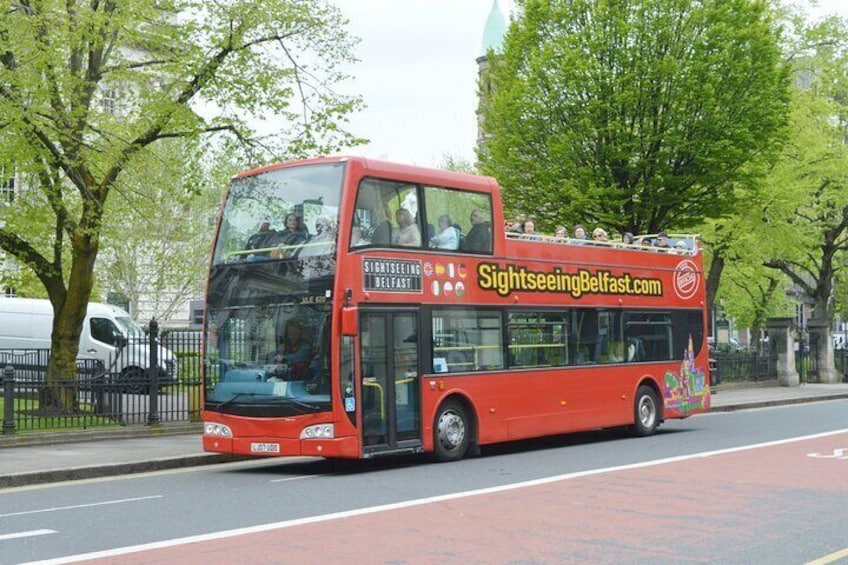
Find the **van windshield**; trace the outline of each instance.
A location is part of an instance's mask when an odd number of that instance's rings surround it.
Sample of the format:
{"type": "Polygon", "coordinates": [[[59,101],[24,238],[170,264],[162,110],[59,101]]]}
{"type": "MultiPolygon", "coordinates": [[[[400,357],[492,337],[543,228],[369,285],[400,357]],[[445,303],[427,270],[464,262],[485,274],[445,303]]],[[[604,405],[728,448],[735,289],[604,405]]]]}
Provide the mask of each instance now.
{"type": "Polygon", "coordinates": [[[145,337],[145,331],[129,317],[116,317],[115,320],[124,335],[129,338],[141,338],[145,337]]]}

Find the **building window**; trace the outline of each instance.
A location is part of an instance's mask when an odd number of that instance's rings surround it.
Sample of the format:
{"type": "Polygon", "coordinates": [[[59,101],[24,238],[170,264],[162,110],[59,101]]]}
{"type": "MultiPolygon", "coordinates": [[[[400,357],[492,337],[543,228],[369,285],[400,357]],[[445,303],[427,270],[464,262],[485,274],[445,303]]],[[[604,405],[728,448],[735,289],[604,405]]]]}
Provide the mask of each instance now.
{"type": "Polygon", "coordinates": [[[15,191],[15,177],[13,171],[8,171],[4,168],[0,166],[0,203],[10,204],[14,201],[15,191]]]}
{"type": "Polygon", "coordinates": [[[118,106],[118,91],[115,89],[105,89],[103,92],[101,104],[102,104],[103,110],[112,114],[115,114],[118,106]]]}

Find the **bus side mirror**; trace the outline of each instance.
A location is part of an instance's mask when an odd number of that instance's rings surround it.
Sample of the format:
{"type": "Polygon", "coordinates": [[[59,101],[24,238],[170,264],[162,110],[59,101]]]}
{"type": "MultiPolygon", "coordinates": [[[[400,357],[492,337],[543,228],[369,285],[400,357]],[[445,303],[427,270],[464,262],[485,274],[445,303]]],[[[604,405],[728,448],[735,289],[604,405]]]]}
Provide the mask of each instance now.
{"type": "Polygon", "coordinates": [[[341,322],[342,330],[342,335],[347,336],[356,336],[358,332],[358,312],[356,308],[352,307],[343,307],[342,310],[341,322]]]}

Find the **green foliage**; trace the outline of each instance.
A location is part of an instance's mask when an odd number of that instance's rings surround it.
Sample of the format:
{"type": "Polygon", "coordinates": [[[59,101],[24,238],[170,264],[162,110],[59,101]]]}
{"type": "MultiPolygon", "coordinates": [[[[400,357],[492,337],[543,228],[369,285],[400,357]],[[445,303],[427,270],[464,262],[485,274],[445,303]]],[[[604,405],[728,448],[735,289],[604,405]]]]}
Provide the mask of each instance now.
{"type": "Polygon", "coordinates": [[[786,24],[783,44],[787,59],[792,62],[794,78],[787,141],[780,154],[763,177],[760,189],[751,193],[731,218],[717,222],[714,230],[707,229],[708,248],[726,262],[727,270],[719,292],[729,311],[743,323],[754,325],[758,316],[793,315],[794,309],[787,299],[787,294],[814,304],[813,317],[827,321],[843,306],[846,251],[848,247],[848,158],[846,138],[848,83],[844,74],[848,33],[845,22],[833,18],[811,24],[802,12],[787,10],[782,16],[786,24]]]}
{"type": "Polygon", "coordinates": [[[247,166],[213,146],[194,140],[165,140],[129,164],[126,174],[118,179],[104,222],[100,267],[97,276],[110,291],[120,293],[127,298],[132,313],[148,318],[167,319],[183,308],[187,300],[202,295],[208,267],[212,236],[220,199],[229,178],[247,166]],[[146,298],[144,312],[139,308],[142,298],[146,298]]]}
{"type": "Polygon", "coordinates": [[[754,0],[597,2],[593,0],[518,0],[519,14],[508,31],[503,54],[490,57],[491,95],[484,87],[483,127],[488,137],[480,152],[483,172],[496,176],[504,187],[508,209],[535,213],[544,224],[565,223],[601,224],[621,231],[656,232],[662,229],[686,229],[701,223],[705,217],[719,217],[732,211],[740,196],[737,189],[748,186],[756,170],[750,165],[777,150],[787,113],[789,72],[781,60],[776,27],[763,3],[754,0]]]}
{"type": "MultiPolygon", "coordinates": [[[[155,149],[164,140],[195,139],[208,134],[225,135],[225,141],[249,147],[251,156],[297,156],[333,151],[360,141],[344,129],[347,116],[361,105],[359,98],[340,95],[332,88],[346,76],[339,70],[352,61],[353,40],[345,31],[346,22],[337,9],[321,0],[231,0],[211,3],[204,0],[122,0],[114,2],[86,2],[79,0],[10,3],[0,13],[0,163],[23,174],[27,187],[12,205],[0,212],[0,246],[39,278],[56,309],[48,382],[72,372],[84,311],[95,285],[95,263],[102,244],[127,211],[111,196],[119,192],[129,206],[152,195],[178,210],[175,198],[186,185],[166,181],[170,167],[167,149],[155,149]],[[275,124],[260,140],[249,124],[256,118],[275,124]],[[151,178],[163,185],[150,186],[151,178]]],[[[196,157],[196,151],[187,152],[187,162],[196,157]]]]}

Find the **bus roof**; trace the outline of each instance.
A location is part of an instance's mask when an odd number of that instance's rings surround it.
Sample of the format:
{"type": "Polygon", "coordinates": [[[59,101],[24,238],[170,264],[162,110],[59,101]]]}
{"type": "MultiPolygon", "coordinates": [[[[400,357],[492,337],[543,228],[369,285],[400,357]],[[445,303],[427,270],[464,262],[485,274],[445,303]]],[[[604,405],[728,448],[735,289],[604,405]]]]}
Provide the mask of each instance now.
{"type": "Polygon", "coordinates": [[[280,169],[305,165],[336,163],[350,163],[356,166],[363,176],[371,176],[379,178],[389,178],[411,182],[438,184],[460,188],[465,188],[480,192],[490,193],[499,190],[497,182],[493,177],[404,164],[357,156],[347,156],[341,155],[320,157],[286,162],[280,162],[259,167],[239,173],[232,178],[236,179],[248,177],[280,169]]]}

